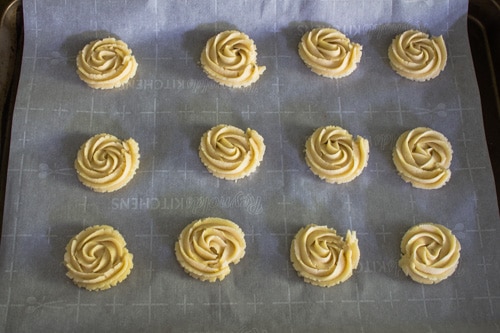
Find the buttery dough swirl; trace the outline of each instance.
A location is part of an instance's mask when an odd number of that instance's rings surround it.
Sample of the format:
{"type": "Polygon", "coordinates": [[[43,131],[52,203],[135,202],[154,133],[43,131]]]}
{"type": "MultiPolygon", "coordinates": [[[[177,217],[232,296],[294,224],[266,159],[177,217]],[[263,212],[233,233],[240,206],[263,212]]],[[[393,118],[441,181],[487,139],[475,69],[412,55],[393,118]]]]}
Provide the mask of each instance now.
{"type": "Polygon", "coordinates": [[[203,69],[209,78],[222,85],[230,87],[239,88],[248,86],[257,81],[262,73],[265,71],[266,67],[257,65],[257,53],[254,41],[245,34],[241,32],[232,30],[219,33],[208,40],[201,54],[201,64],[203,69]]]}
{"type": "Polygon", "coordinates": [[[66,275],[78,286],[95,291],[104,290],[112,287],[126,278],[133,267],[133,255],[129,253],[126,247],[126,243],[121,234],[110,226],[104,225],[96,225],[87,228],[72,238],[67,245],[64,257],[64,263],[68,271],[66,275]]]}
{"type": "Polygon", "coordinates": [[[305,281],[314,285],[325,287],[330,287],[345,281],[353,275],[353,269],[356,269],[360,258],[360,253],[355,232],[348,231],[346,237],[345,241],[341,236],[337,235],[336,231],[325,226],[318,226],[314,224],[309,224],[298,231],[291,244],[290,257],[293,265],[299,276],[303,277],[305,281]]]}
{"type": "Polygon", "coordinates": [[[188,225],[183,229],[175,246],[175,252],[177,260],[189,275],[202,281],[214,282],[218,279],[223,280],[230,272],[229,264],[233,263],[236,264],[244,257],[246,245],[243,232],[238,225],[231,221],[220,218],[210,217],[194,221],[188,225]]]}
{"type": "Polygon", "coordinates": [[[112,135],[103,133],[94,136],[84,143],[78,152],[75,162],[75,168],[78,174],[78,178],[83,184],[97,192],[110,192],[118,190],[127,184],[134,176],[139,165],[139,145],[131,138],[123,142],[112,135]]]}
{"type": "Polygon", "coordinates": [[[129,79],[135,76],[138,65],[131,51],[123,41],[112,38],[106,38],[101,40],[96,40],[86,45],[79,53],[77,57],[77,72],[81,80],[85,82],[91,87],[97,89],[110,89],[119,87],[128,82],[129,79]]]}
{"type": "Polygon", "coordinates": [[[256,170],[263,158],[265,151],[264,139],[255,130],[247,129],[246,132],[236,127],[228,125],[220,124],[205,132],[201,139],[199,150],[199,155],[202,162],[207,168],[210,173],[219,178],[231,180],[238,180],[248,175],[256,170]]]}
{"type": "Polygon", "coordinates": [[[299,45],[299,55],[306,65],[316,74],[330,78],[340,78],[350,75],[356,69],[357,65],[360,61],[362,53],[362,46],[356,43],[352,43],[344,34],[333,28],[316,28],[304,34],[299,45]]]}
{"type": "Polygon", "coordinates": [[[459,242],[449,229],[440,224],[428,223],[424,223],[416,226],[409,229],[402,238],[401,247],[402,256],[399,262],[399,264],[406,276],[410,276],[414,281],[424,284],[431,284],[438,283],[445,279],[454,273],[458,265],[461,247],[459,242]]]}
{"type": "Polygon", "coordinates": [[[446,137],[442,134],[429,128],[419,127],[405,132],[398,138],[393,151],[393,161],[400,175],[406,182],[410,182],[414,187],[424,189],[436,189],[442,187],[450,179],[451,175],[450,167],[452,158],[452,147],[446,137]]]}
{"type": "Polygon", "coordinates": [[[391,67],[400,75],[411,80],[418,81],[424,81],[432,79],[438,76],[445,67],[447,60],[447,52],[444,41],[443,36],[429,38],[428,34],[415,30],[408,30],[397,36],[393,40],[389,48],[388,54],[391,67]]]}
{"type": "Polygon", "coordinates": [[[325,126],[317,129],[308,139],[306,143],[305,154],[305,159],[312,172],[328,183],[343,183],[351,181],[359,175],[367,165],[369,154],[369,144],[367,140],[359,136],[354,141],[351,134],[345,130],[337,126],[325,126]]]}

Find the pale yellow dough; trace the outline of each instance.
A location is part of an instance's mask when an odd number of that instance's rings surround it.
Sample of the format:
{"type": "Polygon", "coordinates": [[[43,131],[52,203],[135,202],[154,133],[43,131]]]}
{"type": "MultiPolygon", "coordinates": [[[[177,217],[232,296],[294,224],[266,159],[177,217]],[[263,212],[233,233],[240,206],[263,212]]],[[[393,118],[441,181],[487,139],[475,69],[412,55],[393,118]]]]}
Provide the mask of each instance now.
{"type": "Polygon", "coordinates": [[[404,235],[401,242],[401,250],[402,256],[399,261],[399,265],[407,277],[408,275],[415,281],[424,284],[433,284],[438,283],[447,278],[455,272],[459,262],[461,246],[458,240],[449,229],[440,224],[428,223],[423,223],[410,228],[404,235]]]}
{"type": "Polygon", "coordinates": [[[85,46],[79,53],[76,60],[77,68],[77,73],[81,79],[91,87],[97,89],[110,89],[119,87],[125,84],[135,76],[138,65],[131,51],[123,41],[112,38],[103,38],[105,39],[93,41],[85,46]]]}
{"type": "Polygon", "coordinates": [[[187,273],[193,277],[202,281],[214,282],[217,280],[223,280],[230,272],[230,264],[237,264],[244,257],[246,245],[243,232],[239,226],[232,221],[220,218],[212,217],[206,218],[194,221],[185,227],[182,231],[175,245],[175,254],[178,261],[187,273]]]}
{"type": "Polygon", "coordinates": [[[357,67],[357,65],[360,61],[362,53],[362,46],[356,43],[352,43],[344,34],[337,30],[332,28],[316,28],[304,34],[300,41],[298,50],[299,55],[306,65],[315,73],[322,76],[330,78],[341,78],[350,75],[357,67]]]}
{"type": "Polygon", "coordinates": [[[360,252],[355,231],[348,231],[345,240],[341,236],[337,235],[336,231],[326,226],[319,226],[314,224],[310,224],[299,230],[292,241],[290,252],[290,258],[294,268],[297,272],[299,276],[303,277],[305,282],[322,287],[330,287],[345,281],[351,277],[359,262],[360,256],[360,252]]]}
{"type": "Polygon", "coordinates": [[[447,60],[447,52],[444,40],[442,36],[430,38],[428,34],[415,30],[408,30],[397,36],[393,40],[389,48],[388,53],[391,67],[400,75],[411,80],[418,81],[424,81],[432,79],[436,77],[444,70],[447,60]]]}
{"type": "Polygon", "coordinates": [[[133,267],[133,255],[128,252],[125,241],[121,234],[110,226],[104,225],[96,225],[87,228],[72,238],[67,245],[64,257],[64,263],[67,269],[67,276],[78,286],[92,291],[96,291],[108,289],[123,281],[129,274],[133,267]]]}
{"type": "Polygon", "coordinates": [[[221,124],[212,128],[203,134],[199,148],[199,157],[210,173],[219,178],[231,180],[237,180],[249,175],[256,170],[263,158],[266,147],[263,139],[257,131],[250,129],[244,130],[229,125],[221,124]]]}
{"type": "Polygon", "coordinates": [[[335,126],[326,126],[316,129],[312,135],[307,139],[305,147],[305,159],[312,172],[328,183],[345,183],[350,181],[359,176],[368,163],[369,151],[369,144],[367,140],[359,136],[354,140],[351,134],[341,127],[335,126]]]}
{"type": "Polygon", "coordinates": [[[222,85],[235,88],[239,88],[248,86],[257,81],[262,73],[265,71],[266,67],[257,65],[257,51],[253,40],[247,35],[241,32],[234,30],[230,30],[219,33],[208,40],[205,47],[202,52],[200,60],[203,69],[209,78],[222,85]]]}
{"type": "Polygon", "coordinates": [[[451,176],[450,168],[453,150],[451,145],[444,135],[432,129],[423,127],[420,127],[404,132],[398,139],[393,151],[393,161],[400,175],[406,182],[410,182],[414,187],[424,189],[436,189],[444,186],[451,176]]]}
{"type": "Polygon", "coordinates": [[[125,186],[134,176],[139,166],[139,160],[140,156],[138,143],[131,138],[124,141],[120,140],[112,135],[103,133],[94,136],[84,143],[79,150],[74,164],[77,172],[78,178],[83,184],[97,192],[113,192],[125,186]]]}

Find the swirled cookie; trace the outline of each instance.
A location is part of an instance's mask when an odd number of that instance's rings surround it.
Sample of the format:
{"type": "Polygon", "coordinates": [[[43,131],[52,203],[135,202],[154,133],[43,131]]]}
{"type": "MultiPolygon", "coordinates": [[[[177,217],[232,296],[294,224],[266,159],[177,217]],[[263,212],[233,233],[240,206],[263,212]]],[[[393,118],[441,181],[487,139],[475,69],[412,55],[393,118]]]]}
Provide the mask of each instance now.
{"type": "Polygon", "coordinates": [[[134,176],[139,165],[139,147],[136,141],[131,138],[125,141],[120,140],[112,135],[103,133],[94,136],[84,143],[79,149],[75,163],[75,168],[77,172],[78,178],[83,184],[97,192],[110,192],[115,191],[125,186],[134,176]]]}
{"type": "Polygon", "coordinates": [[[440,224],[428,223],[423,223],[410,228],[404,235],[401,242],[401,250],[402,256],[399,261],[399,265],[407,277],[408,275],[415,281],[424,284],[433,284],[438,283],[447,278],[454,273],[458,265],[461,247],[458,240],[449,229],[440,224]]]}
{"type": "Polygon", "coordinates": [[[72,238],[67,245],[64,257],[64,263],[67,269],[67,275],[77,286],[96,291],[108,289],[123,281],[129,274],[133,266],[133,255],[128,252],[125,241],[121,234],[110,226],[104,225],[96,225],[87,228],[72,238]]]}
{"type": "Polygon", "coordinates": [[[344,34],[333,28],[316,28],[304,34],[300,41],[298,50],[299,55],[306,65],[315,73],[322,76],[330,78],[341,78],[349,75],[356,69],[357,65],[360,61],[362,53],[362,46],[356,43],[352,43],[344,34]]]}
{"type": "Polygon", "coordinates": [[[222,85],[235,88],[239,88],[248,86],[257,81],[262,73],[265,71],[266,67],[257,65],[257,51],[253,40],[243,33],[235,30],[230,30],[219,33],[208,40],[205,47],[202,52],[200,61],[203,69],[209,78],[222,85]]]}
{"type": "Polygon", "coordinates": [[[330,287],[345,281],[352,276],[354,268],[356,270],[360,257],[360,253],[355,231],[348,231],[345,240],[337,234],[335,230],[324,226],[318,226],[314,224],[310,224],[299,230],[292,241],[290,252],[290,258],[294,268],[297,272],[299,276],[303,277],[305,281],[314,285],[325,287],[330,287]]]}
{"type": "Polygon", "coordinates": [[[305,159],[312,172],[328,183],[345,183],[350,181],[359,176],[367,164],[369,155],[369,144],[367,140],[359,136],[354,140],[351,134],[342,128],[335,126],[326,126],[316,129],[312,135],[307,139],[305,149],[305,159]]]}
{"type": "Polygon", "coordinates": [[[254,130],[248,128],[245,132],[237,127],[221,124],[212,128],[203,134],[199,148],[199,155],[202,162],[206,167],[210,173],[219,178],[231,180],[238,180],[254,172],[262,160],[265,152],[265,148],[264,139],[254,130]]]}
{"type": "Polygon", "coordinates": [[[77,68],[77,73],[81,79],[91,87],[97,89],[110,89],[119,87],[125,84],[135,76],[138,65],[131,51],[123,41],[112,38],[103,38],[105,39],[92,41],[83,48],[79,53],[76,60],[77,68]]]}
{"type": "Polygon", "coordinates": [[[193,277],[203,281],[215,282],[217,279],[222,280],[230,273],[230,263],[236,264],[244,257],[246,245],[243,232],[238,225],[231,221],[220,218],[210,217],[194,221],[188,225],[183,229],[175,246],[175,252],[177,260],[187,273],[193,277]]]}
{"type": "Polygon", "coordinates": [[[418,81],[424,81],[432,79],[438,76],[445,67],[447,60],[447,52],[444,40],[442,36],[429,38],[428,34],[415,30],[408,30],[397,36],[393,40],[389,48],[388,53],[391,67],[400,75],[411,80],[418,81]]]}
{"type": "Polygon", "coordinates": [[[450,179],[451,175],[450,167],[452,158],[452,147],[446,137],[442,134],[429,128],[419,127],[405,132],[398,138],[393,151],[393,161],[400,175],[406,182],[410,182],[414,187],[424,189],[436,189],[442,187],[450,179]]]}

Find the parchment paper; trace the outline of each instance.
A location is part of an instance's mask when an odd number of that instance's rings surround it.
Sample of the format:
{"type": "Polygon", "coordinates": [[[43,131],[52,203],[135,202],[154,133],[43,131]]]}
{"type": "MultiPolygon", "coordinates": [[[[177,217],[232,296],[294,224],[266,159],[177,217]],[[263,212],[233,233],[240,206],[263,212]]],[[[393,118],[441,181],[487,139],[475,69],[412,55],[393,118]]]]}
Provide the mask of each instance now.
{"type": "Polygon", "coordinates": [[[7,332],[62,331],[273,332],[339,331],[348,332],[441,332],[498,331],[500,315],[499,218],[491,170],[486,147],[479,99],[466,31],[467,0],[346,1],[342,0],[294,1],[174,1],[118,0],[96,1],[24,0],[25,48],[12,132],[7,191],[0,252],[0,330],[7,332]],[[211,284],[190,278],[177,263],[172,249],[181,230],[192,220],[209,216],[225,217],[239,224],[246,234],[247,254],[224,281],[211,284]],[[109,290],[96,293],[79,289],[66,277],[63,263],[64,247],[73,235],[93,224],[108,224],[120,230],[134,256],[134,270],[124,282],[109,290]],[[360,265],[349,281],[329,289],[309,285],[297,276],[289,261],[289,245],[296,231],[308,223],[327,225],[344,235],[348,229],[357,231],[361,253],[360,265]],[[401,236],[413,224],[430,221],[450,227],[463,245],[459,268],[453,276],[436,286],[422,286],[405,277],[397,265],[401,236]],[[123,190],[108,194],[94,193],[79,183],[72,165],[79,146],[94,134],[106,132],[124,139],[132,137],[140,144],[141,162],[139,173],[123,190]],[[428,191],[413,188],[399,177],[391,160],[392,147],[402,131],[423,125],[442,132],[453,143],[452,179],[443,189],[428,191]],[[202,133],[220,123],[255,129],[264,137],[267,150],[262,164],[254,175],[237,182],[219,180],[208,173],[196,155],[202,133]],[[308,170],[303,158],[304,141],[318,126],[340,125],[354,135],[361,135],[370,141],[369,164],[360,177],[345,185],[326,184],[308,170]],[[257,44],[259,64],[268,68],[259,81],[249,88],[238,90],[222,87],[208,79],[199,66],[199,55],[209,37],[228,28],[246,32],[257,44]],[[75,54],[91,40],[109,36],[120,38],[129,45],[139,64],[137,76],[125,87],[111,91],[97,91],[86,86],[75,73],[75,54]],[[364,47],[360,66],[351,76],[334,81],[316,75],[304,66],[296,51],[301,34],[318,26],[333,26],[364,47]],[[395,35],[411,27],[444,37],[449,55],[447,66],[438,78],[423,84],[399,77],[389,66],[386,50],[395,35]]]}

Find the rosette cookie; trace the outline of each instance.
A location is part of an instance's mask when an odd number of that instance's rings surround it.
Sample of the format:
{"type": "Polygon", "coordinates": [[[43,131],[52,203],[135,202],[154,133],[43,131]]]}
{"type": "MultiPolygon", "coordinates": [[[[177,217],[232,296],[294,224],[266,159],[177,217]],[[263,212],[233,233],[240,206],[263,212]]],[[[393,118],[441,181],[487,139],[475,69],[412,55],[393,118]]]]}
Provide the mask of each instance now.
{"type": "Polygon", "coordinates": [[[452,158],[452,147],[446,137],[442,134],[429,128],[419,127],[405,132],[398,138],[393,151],[393,161],[400,175],[406,182],[410,182],[414,187],[424,189],[436,189],[442,187],[450,179],[451,175],[450,167],[452,158]]]}
{"type": "Polygon", "coordinates": [[[341,236],[337,235],[336,231],[325,226],[318,226],[314,224],[310,224],[299,230],[292,241],[290,252],[291,261],[299,276],[303,277],[305,281],[314,285],[325,287],[330,287],[345,281],[352,276],[354,268],[356,270],[360,257],[360,253],[355,231],[348,231],[346,237],[345,241],[341,236]]]}
{"type": "Polygon", "coordinates": [[[104,290],[110,288],[123,281],[129,274],[133,266],[133,255],[127,251],[125,240],[119,232],[111,227],[106,225],[98,225],[89,227],[72,238],[67,245],[64,257],[64,263],[68,271],[66,275],[78,286],[95,291],[104,290]]]}
{"type": "Polygon", "coordinates": [[[367,140],[359,136],[354,140],[351,134],[342,128],[335,126],[327,126],[316,129],[306,142],[305,153],[305,159],[312,172],[328,183],[345,183],[350,181],[359,176],[367,164],[369,155],[369,144],[367,140]]]}
{"type": "Polygon", "coordinates": [[[389,48],[388,53],[391,67],[400,75],[411,80],[418,81],[424,81],[432,79],[438,76],[445,67],[447,60],[447,53],[445,44],[442,36],[429,38],[429,35],[416,30],[408,30],[397,36],[393,40],[389,48]]]}
{"type": "Polygon", "coordinates": [[[254,172],[262,160],[265,152],[265,148],[264,140],[257,131],[248,128],[246,132],[233,126],[221,124],[212,128],[203,134],[199,148],[199,155],[202,162],[206,167],[210,173],[219,178],[231,180],[238,180],[254,172]]]}
{"type": "Polygon", "coordinates": [[[83,184],[97,192],[110,192],[115,191],[125,186],[134,176],[139,165],[139,145],[131,138],[125,141],[120,140],[112,135],[103,133],[94,136],[84,143],[79,149],[75,163],[75,168],[77,172],[78,178],[83,184]]]}
{"type": "Polygon", "coordinates": [[[399,261],[399,265],[407,277],[408,275],[415,281],[424,284],[433,284],[438,283],[447,278],[454,273],[458,265],[461,247],[459,242],[449,229],[440,224],[428,223],[424,223],[410,228],[403,237],[401,243],[401,248],[402,256],[399,261]]]}
{"type": "Polygon", "coordinates": [[[215,282],[217,279],[222,280],[230,273],[230,263],[236,264],[244,257],[246,245],[243,232],[238,225],[231,221],[219,218],[210,217],[194,221],[188,225],[183,229],[175,246],[175,252],[177,260],[187,273],[193,277],[203,281],[215,282]]]}
{"type": "Polygon", "coordinates": [[[208,40],[201,54],[201,64],[204,71],[208,76],[211,79],[222,85],[230,87],[239,88],[248,86],[257,81],[262,73],[265,71],[266,67],[257,65],[257,51],[253,40],[243,33],[235,30],[230,30],[219,33],[208,40]]]}
{"type": "Polygon", "coordinates": [[[119,87],[128,82],[136,73],[138,65],[131,51],[123,41],[112,38],[107,38],[100,40],[96,40],[86,45],[79,53],[76,60],[77,66],[77,73],[81,79],[91,87],[97,89],[110,89],[119,87]]]}
{"type": "Polygon", "coordinates": [[[362,46],[356,43],[352,43],[344,34],[333,28],[316,28],[304,34],[300,41],[298,50],[299,55],[306,65],[316,74],[330,78],[341,78],[350,75],[357,67],[357,65],[360,61],[362,53],[362,46]]]}

